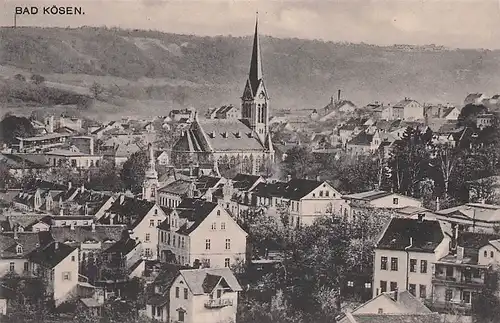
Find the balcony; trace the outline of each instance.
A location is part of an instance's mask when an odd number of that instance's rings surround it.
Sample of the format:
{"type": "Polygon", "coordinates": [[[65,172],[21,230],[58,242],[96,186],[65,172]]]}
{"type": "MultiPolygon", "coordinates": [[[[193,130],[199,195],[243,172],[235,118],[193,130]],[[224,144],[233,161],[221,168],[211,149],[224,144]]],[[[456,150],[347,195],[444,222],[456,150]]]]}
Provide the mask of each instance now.
{"type": "Polygon", "coordinates": [[[220,298],[216,299],[211,299],[206,302],[205,303],[205,308],[213,309],[216,308],[220,308],[233,305],[233,300],[231,299],[227,299],[220,298]]]}
{"type": "Polygon", "coordinates": [[[461,287],[474,288],[476,289],[484,287],[484,281],[480,278],[459,277],[451,276],[438,276],[432,278],[432,284],[443,285],[453,287],[461,287]]]}

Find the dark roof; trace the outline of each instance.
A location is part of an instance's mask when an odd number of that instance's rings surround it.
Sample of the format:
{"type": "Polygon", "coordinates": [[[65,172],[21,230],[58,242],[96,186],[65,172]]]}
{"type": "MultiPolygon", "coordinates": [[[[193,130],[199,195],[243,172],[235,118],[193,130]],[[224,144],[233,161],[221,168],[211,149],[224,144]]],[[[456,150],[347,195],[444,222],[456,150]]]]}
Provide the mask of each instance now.
{"type": "Polygon", "coordinates": [[[64,191],[68,189],[69,188],[65,185],[51,182],[39,179],[32,179],[23,186],[23,190],[26,191],[33,191],[37,189],[48,190],[64,191]]]}
{"type": "Polygon", "coordinates": [[[369,134],[365,132],[367,131],[362,131],[353,138],[347,143],[350,145],[363,145],[367,146],[372,144],[371,143],[373,139],[373,134],[369,134]]]}
{"type": "Polygon", "coordinates": [[[41,235],[37,233],[31,232],[17,232],[17,239],[14,238],[14,232],[11,233],[6,233],[0,234],[0,251],[1,253],[0,258],[6,259],[19,258],[26,258],[28,254],[35,250],[43,244],[41,240],[41,235]],[[22,252],[18,254],[16,249],[18,245],[22,246],[22,252]]]}
{"type": "Polygon", "coordinates": [[[218,275],[206,274],[204,281],[203,279],[202,287],[205,293],[211,293],[216,286],[217,286],[219,282],[220,280],[221,282],[222,276],[218,275]]]}
{"type": "Polygon", "coordinates": [[[104,252],[108,254],[112,253],[116,253],[125,255],[128,254],[136,248],[141,242],[138,240],[125,236],[110,247],[104,251],[104,252]]]}
{"type": "Polygon", "coordinates": [[[273,197],[280,197],[293,200],[298,200],[302,198],[321,185],[323,182],[313,180],[301,179],[293,179],[287,182],[265,183],[259,183],[251,192],[258,196],[273,197]]]}
{"type": "Polygon", "coordinates": [[[355,200],[370,201],[371,201],[394,194],[394,193],[389,192],[380,190],[371,190],[373,191],[368,191],[357,193],[342,196],[343,199],[355,200]]]}
{"type": "Polygon", "coordinates": [[[237,175],[232,178],[234,188],[244,191],[249,190],[260,177],[261,176],[246,174],[238,173],[237,175]]]}
{"type": "Polygon", "coordinates": [[[181,195],[181,196],[187,194],[187,193],[192,182],[192,181],[189,180],[179,179],[159,189],[159,192],[181,195]]]}
{"type": "Polygon", "coordinates": [[[49,167],[48,162],[44,156],[40,156],[44,158],[38,158],[38,160],[34,160],[33,155],[29,156],[29,157],[23,154],[0,154],[0,158],[9,168],[14,169],[26,169],[31,168],[36,169],[49,167]]]}
{"type": "Polygon", "coordinates": [[[91,226],[76,226],[72,229],[69,227],[52,227],[50,231],[54,240],[62,242],[72,242],[81,243],[93,241],[96,242],[115,242],[120,240],[123,232],[127,227],[123,225],[96,225],[93,232],[91,226]]]}
{"type": "MultiPolygon", "coordinates": [[[[115,200],[107,211],[112,214],[119,216],[112,217],[115,224],[127,224],[131,228],[135,228],[142,220],[150,210],[154,207],[155,203],[149,201],[123,196],[123,200],[121,199],[122,195],[115,200]]],[[[105,224],[109,224],[111,215],[110,214],[106,214],[98,220],[98,223],[105,224]]]]}
{"type": "Polygon", "coordinates": [[[52,242],[43,247],[38,249],[34,251],[29,255],[29,259],[34,262],[48,268],[52,268],[58,264],[67,257],[71,253],[77,248],[72,247],[63,243],[56,242],[52,242]]]}
{"type": "Polygon", "coordinates": [[[217,203],[209,202],[205,200],[189,198],[185,198],[176,208],[176,209],[180,218],[187,219],[188,222],[181,226],[177,232],[187,235],[196,229],[213,210],[217,205],[217,203]]]}
{"type": "Polygon", "coordinates": [[[434,220],[426,220],[420,221],[416,219],[406,218],[392,218],[384,234],[378,243],[377,248],[384,249],[403,250],[410,245],[410,240],[412,240],[412,246],[408,249],[409,251],[428,252],[433,252],[436,247],[442,242],[444,235],[439,222],[434,220]]]}
{"type": "Polygon", "coordinates": [[[500,239],[500,234],[469,232],[462,232],[458,234],[457,244],[460,246],[465,248],[477,250],[486,245],[492,240],[500,239]]]}

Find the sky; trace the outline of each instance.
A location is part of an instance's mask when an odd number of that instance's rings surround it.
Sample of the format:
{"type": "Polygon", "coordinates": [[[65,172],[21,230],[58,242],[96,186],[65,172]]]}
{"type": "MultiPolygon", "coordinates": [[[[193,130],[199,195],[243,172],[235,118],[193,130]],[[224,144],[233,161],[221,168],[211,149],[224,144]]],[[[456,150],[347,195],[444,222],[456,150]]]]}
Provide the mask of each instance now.
{"type": "Polygon", "coordinates": [[[9,26],[13,25],[14,10],[15,6],[35,6],[39,8],[39,14],[17,16],[17,25],[48,27],[110,26],[133,29],[150,29],[168,32],[209,36],[222,35],[244,36],[252,33],[256,10],[259,12],[260,34],[283,38],[291,37],[340,42],[366,43],[378,45],[407,44],[423,45],[428,44],[442,45],[447,47],[500,49],[500,0],[299,0],[254,0],[176,0],[172,1],[160,0],[35,0],[28,1],[16,0],[3,0],[3,6],[0,10],[0,25],[9,26]],[[55,4],[62,6],[73,6],[82,7],[85,15],[42,15],[42,7],[55,4]]]}

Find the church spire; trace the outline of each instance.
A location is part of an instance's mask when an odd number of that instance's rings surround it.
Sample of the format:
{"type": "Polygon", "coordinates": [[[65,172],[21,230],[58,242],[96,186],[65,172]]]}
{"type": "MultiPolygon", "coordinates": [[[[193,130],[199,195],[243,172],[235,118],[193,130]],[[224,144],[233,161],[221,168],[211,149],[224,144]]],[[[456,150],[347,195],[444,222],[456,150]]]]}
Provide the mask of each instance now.
{"type": "Polygon", "coordinates": [[[256,17],[255,29],[254,36],[252,52],[249,75],[249,79],[253,94],[255,95],[260,82],[263,76],[262,63],[261,59],[260,46],[258,30],[258,11],[256,17]]]}

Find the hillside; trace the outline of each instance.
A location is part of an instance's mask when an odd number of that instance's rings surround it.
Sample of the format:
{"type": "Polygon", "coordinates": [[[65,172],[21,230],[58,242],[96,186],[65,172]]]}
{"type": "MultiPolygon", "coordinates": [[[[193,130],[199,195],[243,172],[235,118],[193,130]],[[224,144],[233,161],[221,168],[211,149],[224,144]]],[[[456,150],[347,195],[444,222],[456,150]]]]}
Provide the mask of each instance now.
{"type": "MultiPolygon", "coordinates": [[[[248,70],[251,42],[251,37],[203,37],[155,32],[84,27],[77,29],[43,28],[0,28],[0,77],[7,77],[19,72],[44,74],[49,86],[75,90],[76,94],[85,91],[95,81],[103,85],[110,97],[122,102],[129,100],[150,100],[156,103],[156,112],[174,107],[191,105],[203,110],[211,107],[229,103],[238,104],[248,70]]],[[[436,48],[381,47],[363,44],[344,44],[308,40],[261,37],[264,71],[273,109],[303,110],[323,106],[340,87],[344,96],[358,104],[364,104],[374,100],[393,101],[408,96],[423,102],[444,102],[461,103],[467,92],[481,91],[492,95],[500,90],[500,51],[476,50],[451,50],[436,48]]],[[[129,110],[133,110],[133,103],[128,102],[129,110]]],[[[143,114],[148,114],[147,105],[143,114]]]]}

